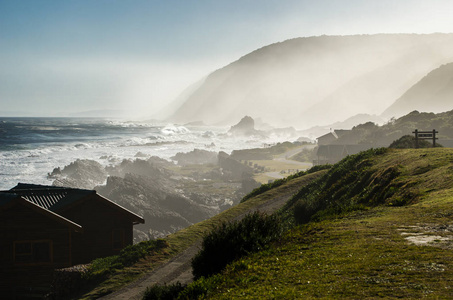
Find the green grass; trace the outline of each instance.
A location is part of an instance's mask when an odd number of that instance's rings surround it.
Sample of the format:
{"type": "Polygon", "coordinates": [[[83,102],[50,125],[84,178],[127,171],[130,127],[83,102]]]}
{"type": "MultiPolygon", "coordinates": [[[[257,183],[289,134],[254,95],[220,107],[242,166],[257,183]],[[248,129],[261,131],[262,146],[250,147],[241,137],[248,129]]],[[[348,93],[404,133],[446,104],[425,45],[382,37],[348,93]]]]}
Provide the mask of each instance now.
{"type": "Polygon", "coordinates": [[[203,237],[202,248],[199,252],[192,260],[192,266],[194,278],[207,277],[218,273],[225,268],[227,264],[250,253],[259,251],[269,246],[272,241],[279,239],[284,229],[282,220],[275,215],[269,215],[257,211],[246,215],[242,220],[226,222],[215,228],[208,234],[203,237]]]}
{"type": "MultiPolygon", "coordinates": [[[[111,293],[119,289],[125,285],[139,278],[157,266],[167,261],[172,257],[188,248],[203,237],[207,233],[220,224],[234,219],[250,210],[275,198],[280,196],[293,193],[303,185],[308,183],[322,175],[324,171],[320,171],[302,176],[290,181],[279,187],[253,198],[246,202],[237,205],[208,220],[203,221],[186,228],[168,236],[164,239],[168,246],[163,248],[159,251],[155,251],[152,255],[139,259],[138,262],[131,266],[123,268],[116,268],[106,265],[105,268],[111,271],[106,279],[100,282],[96,282],[95,286],[81,296],[77,296],[78,299],[96,299],[103,295],[111,293]]],[[[110,257],[105,260],[110,260],[110,257]]]]}
{"type": "MultiPolygon", "coordinates": [[[[194,225],[169,236],[166,240],[168,244],[164,252],[147,257],[130,267],[119,270],[87,295],[85,299],[92,299],[115,290],[193,244],[216,226],[244,214],[247,210],[286,194],[298,193],[281,213],[290,219],[296,204],[307,199],[322,201],[329,199],[328,204],[320,207],[312,216],[316,216],[310,223],[296,226],[284,236],[283,240],[264,251],[244,257],[229,265],[223,273],[196,281],[185,291],[204,291],[209,299],[272,299],[351,298],[394,298],[417,299],[423,297],[446,299],[453,297],[453,252],[447,248],[453,246],[440,239],[429,246],[418,246],[410,244],[401,233],[417,227],[428,228],[433,224],[442,225],[453,224],[453,149],[419,149],[415,150],[380,150],[375,153],[370,152],[351,157],[330,169],[285,181],[281,186],[273,187],[213,218],[194,225]]],[[[430,233],[443,237],[449,237],[449,231],[430,233]]]]}
{"type": "Polygon", "coordinates": [[[208,298],[223,299],[232,299],[247,298],[252,299],[269,298],[284,299],[307,298],[372,298],[376,297],[393,298],[421,298],[425,296],[448,298],[453,295],[453,255],[452,251],[431,247],[422,247],[408,244],[394,227],[385,220],[387,216],[364,223],[349,221],[326,221],[314,225],[298,227],[287,234],[284,242],[270,250],[249,257],[230,266],[222,275],[223,282],[208,298]]]}
{"type": "MultiPolygon", "coordinates": [[[[436,230],[453,224],[453,149],[424,149],[420,150],[388,150],[375,155],[364,154],[360,157],[350,157],[348,162],[335,166],[317,182],[311,183],[330,190],[324,197],[335,195],[352,205],[357,201],[367,204],[360,210],[345,210],[339,213],[330,213],[307,224],[297,226],[287,232],[283,239],[267,250],[242,258],[231,264],[221,274],[193,283],[187,290],[203,290],[209,299],[312,299],[317,298],[340,299],[387,298],[418,299],[425,297],[432,299],[453,299],[453,243],[443,239],[453,237],[453,232],[444,229],[436,230]],[[440,238],[424,246],[416,245],[405,239],[410,233],[440,236],[440,238]],[[351,180],[343,172],[342,167],[354,172],[355,180],[351,180]],[[394,191],[383,193],[374,187],[385,189],[393,185],[394,191]],[[386,170],[395,170],[395,174],[384,180],[386,170]],[[354,189],[356,182],[364,179],[360,189],[354,189]],[[401,206],[394,205],[400,198],[405,198],[401,206]],[[373,190],[380,195],[381,199],[372,194],[373,190]],[[343,184],[350,181],[346,191],[343,184]],[[356,198],[349,203],[348,197],[356,198]]],[[[302,197],[319,197],[306,193],[300,193],[292,202],[304,201],[302,197]]],[[[286,210],[291,211],[295,205],[287,205],[286,210]]],[[[323,191],[312,187],[312,192],[318,193],[323,191]]],[[[320,210],[328,210],[328,205],[320,210]]]]}
{"type": "Polygon", "coordinates": [[[232,264],[217,280],[220,284],[210,291],[209,299],[254,299],[265,298],[288,299],[334,298],[338,299],[387,298],[420,299],[424,297],[446,299],[453,297],[453,252],[449,249],[427,246],[418,246],[410,244],[404,239],[401,229],[423,223],[450,224],[453,211],[453,189],[446,193],[438,194],[426,202],[404,207],[377,207],[364,212],[354,212],[341,219],[323,221],[299,226],[288,232],[282,242],[273,246],[270,250],[253,255],[232,264]]]}

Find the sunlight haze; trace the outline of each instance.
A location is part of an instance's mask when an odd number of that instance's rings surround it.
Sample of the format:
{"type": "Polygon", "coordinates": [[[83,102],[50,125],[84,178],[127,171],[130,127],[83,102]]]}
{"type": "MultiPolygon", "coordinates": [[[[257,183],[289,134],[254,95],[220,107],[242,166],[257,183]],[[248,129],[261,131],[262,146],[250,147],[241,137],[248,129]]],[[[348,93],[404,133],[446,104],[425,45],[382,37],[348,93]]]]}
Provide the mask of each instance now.
{"type": "Polygon", "coordinates": [[[86,111],[112,110],[115,115],[141,118],[154,117],[186,89],[212,72],[229,64],[252,51],[270,44],[298,37],[384,33],[414,33],[453,32],[453,2],[444,0],[364,1],[250,1],[18,1],[0,0],[0,88],[1,116],[67,116],[86,111]]]}

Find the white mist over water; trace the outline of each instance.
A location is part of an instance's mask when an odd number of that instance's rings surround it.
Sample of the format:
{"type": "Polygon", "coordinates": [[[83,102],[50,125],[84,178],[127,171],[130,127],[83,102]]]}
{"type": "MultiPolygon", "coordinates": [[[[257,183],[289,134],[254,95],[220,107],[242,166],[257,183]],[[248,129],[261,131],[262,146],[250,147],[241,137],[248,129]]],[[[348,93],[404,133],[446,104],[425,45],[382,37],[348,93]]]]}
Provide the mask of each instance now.
{"type": "MultiPolygon", "coordinates": [[[[287,137],[275,137],[264,139],[260,137],[234,138],[226,134],[229,128],[223,127],[196,127],[173,125],[160,125],[132,123],[116,123],[113,131],[110,126],[104,135],[101,130],[94,136],[88,133],[85,127],[78,124],[71,125],[70,130],[78,130],[77,136],[72,135],[58,134],[58,126],[53,126],[52,122],[48,122],[44,125],[38,124],[29,128],[40,128],[40,133],[33,135],[35,143],[23,143],[19,145],[8,145],[13,149],[0,150],[0,190],[8,190],[20,182],[51,185],[54,179],[47,179],[47,174],[57,167],[63,167],[78,159],[88,159],[96,161],[105,166],[117,164],[124,159],[145,159],[152,156],[157,156],[168,160],[178,152],[189,152],[195,149],[202,149],[216,152],[223,151],[230,154],[232,150],[261,147],[265,144],[273,143],[287,140],[287,137]],[[45,130],[53,132],[56,137],[51,141],[45,130]],[[35,141],[42,138],[43,142],[35,141]]],[[[99,124],[100,128],[106,124],[99,124]]]]}

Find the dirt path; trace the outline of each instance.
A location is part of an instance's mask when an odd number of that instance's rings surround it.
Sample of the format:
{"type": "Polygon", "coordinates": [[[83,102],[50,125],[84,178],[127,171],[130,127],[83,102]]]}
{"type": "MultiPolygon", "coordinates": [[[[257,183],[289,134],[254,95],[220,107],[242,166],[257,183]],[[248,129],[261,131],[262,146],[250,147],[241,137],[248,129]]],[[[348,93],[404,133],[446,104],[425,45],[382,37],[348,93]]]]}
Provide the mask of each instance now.
{"type": "MultiPolygon", "coordinates": [[[[99,299],[113,299],[117,300],[124,299],[141,299],[146,288],[156,284],[170,284],[178,282],[185,284],[192,282],[193,278],[192,274],[191,261],[193,257],[197,254],[201,246],[201,238],[199,241],[166,263],[151,271],[140,279],[128,285],[116,292],[99,299]]],[[[271,199],[265,203],[253,208],[236,218],[238,221],[250,212],[259,211],[269,213],[273,213],[283,206],[294,193],[302,187],[299,185],[294,185],[281,192],[279,197],[271,199]]],[[[310,181],[318,177],[314,175],[310,181]]]]}

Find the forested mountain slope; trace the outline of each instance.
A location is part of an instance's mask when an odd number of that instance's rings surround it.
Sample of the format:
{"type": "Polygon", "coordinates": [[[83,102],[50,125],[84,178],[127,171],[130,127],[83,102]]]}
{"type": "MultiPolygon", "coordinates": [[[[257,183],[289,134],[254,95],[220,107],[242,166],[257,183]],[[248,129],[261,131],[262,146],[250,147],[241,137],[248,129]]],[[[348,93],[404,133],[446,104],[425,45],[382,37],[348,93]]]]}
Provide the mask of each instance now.
{"type": "Polygon", "coordinates": [[[453,62],[442,66],[432,71],[424,77],[399,98],[398,98],[394,104],[384,111],[383,116],[386,117],[398,117],[407,113],[413,110],[438,113],[448,111],[453,109],[453,62]]]}
{"type": "Polygon", "coordinates": [[[276,126],[293,126],[300,129],[316,125],[330,124],[335,121],[340,121],[359,113],[380,114],[407,90],[429,72],[443,64],[453,62],[453,34],[434,34],[426,35],[404,34],[377,34],[379,35],[324,36],[293,39],[263,47],[210,74],[199,88],[190,94],[187,99],[175,112],[169,120],[184,123],[196,121],[202,121],[208,124],[236,124],[245,114],[262,120],[276,126]]]}

